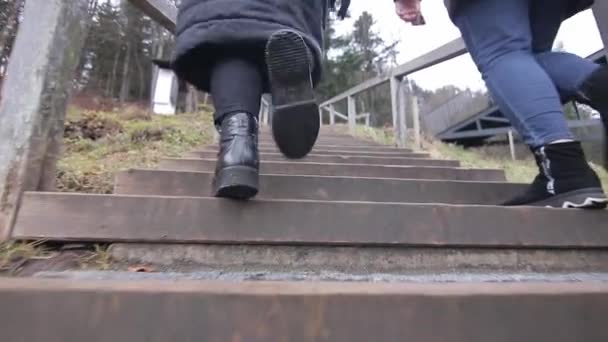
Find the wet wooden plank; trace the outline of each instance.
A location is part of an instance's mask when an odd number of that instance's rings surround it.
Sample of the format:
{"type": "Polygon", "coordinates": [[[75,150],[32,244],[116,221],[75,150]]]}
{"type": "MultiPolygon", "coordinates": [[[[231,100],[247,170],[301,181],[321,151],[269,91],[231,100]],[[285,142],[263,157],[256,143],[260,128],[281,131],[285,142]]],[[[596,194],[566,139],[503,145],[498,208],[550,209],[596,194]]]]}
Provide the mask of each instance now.
{"type": "MultiPolygon", "coordinates": [[[[474,169],[449,167],[415,166],[369,165],[365,164],[327,163],[294,162],[276,161],[267,161],[260,164],[260,172],[264,174],[301,175],[331,176],[364,177],[410,179],[434,179],[470,181],[506,181],[504,170],[486,169],[474,169]]],[[[216,159],[189,159],[184,158],[180,159],[162,159],[158,168],[169,170],[211,172],[215,171],[216,159]]]]}
{"type": "MultiPolygon", "coordinates": [[[[380,145],[377,143],[370,141],[352,138],[345,138],[323,137],[319,137],[316,142],[316,145],[340,145],[363,146],[375,146],[382,147],[380,146],[388,147],[385,145],[380,145]]],[[[263,135],[259,135],[259,142],[269,142],[274,143],[274,138],[263,135]]]]}
{"type": "MultiPolygon", "coordinates": [[[[358,201],[381,202],[470,204],[497,205],[525,191],[526,185],[492,182],[462,182],[366,178],[317,176],[261,175],[260,180],[260,192],[257,198],[266,199],[298,199],[332,201],[358,201]]],[[[212,193],[212,185],[213,173],[191,172],[184,171],[180,172],[161,170],[149,170],[136,169],[118,173],[116,178],[115,194],[209,197],[212,193]]]]}
{"type": "Polygon", "coordinates": [[[603,342],[608,340],[605,318],[608,314],[608,284],[447,284],[299,283],[166,282],[158,281],[119,282],[115,281],[84,282],[32,279],[7,279],[0,283],[0,315],[3,319],[3,339],[7,341],[88,342],[123,341],[140,342],[193,341],[219,342],[234,341],[269,342],[277,341],[388,342],[394,341],[457,342],[485,341],[500,342],[526,341],[545,342],[603,342]]]}
{"type": "MultiPolygon", "coordinates": [[[[330,155],[337,156],[335,155],[348,156],[364,156],[387,157],[418,158],[427,158],[431,156],[427,153],[417,153],[409,152],[406,150],[380,151],[362,151],[355,149],[350,149],[343,147],[342,148],[330,149],[321,149],[315,148],[311,151],[310,155],[330,155]]],[[[263,147],[258,148],[261,153],[280,153],[276,147],[263,147]]],[[[219,147],[212,145],[203,148],[198,151],[217,151],[219,147]]]]}
{"type": "MultiPolygon", "coordinates": [[[[300,162],[325,163],[367,164],[368,165],[392,165],[415,166],[428,166],[451,167],[459,167],[461,162],[454,160],[443,160],[424,158],[383,157],[361,155],[357,156],[324,155],[310,154],[302,159],[288,159],[280,153],[261,153],[260,158],[262,162],[269,161],[288,161],[296,163],[300,162]]],[[[217,157],[217,151],[200,151],[186,154],[184,158],[195,158],[212,159],[217,157]]]]}
{"type": "Polygon", "coordinates": [[[290,200],[260,200],[244,202],[207,198],[147,196],[91,195],[54,193],[27,193],[14,232],[14,237],[20,239],[41,239],[75,241],[230,243],[241,244],[269,244],[431,246],[542,248],[608,248],[608,210],[593,211],[537,208],[518,208],[360,202],[337,202],[290,200]]]}
{"type": "MultiPolygon", "coordinates": [[[[399,149],[394,147],[378,145],[362,145],[358,143],[353,144],[315,144],[314,149],[323,150],[339,150],[361,152],[399,152],[410,153],[413,151],[409,149],[399,149]]],[[[265,148],[276,147],[276,143],[268,141],[263,141],[259,143],[259,147],[265,148]]]]}

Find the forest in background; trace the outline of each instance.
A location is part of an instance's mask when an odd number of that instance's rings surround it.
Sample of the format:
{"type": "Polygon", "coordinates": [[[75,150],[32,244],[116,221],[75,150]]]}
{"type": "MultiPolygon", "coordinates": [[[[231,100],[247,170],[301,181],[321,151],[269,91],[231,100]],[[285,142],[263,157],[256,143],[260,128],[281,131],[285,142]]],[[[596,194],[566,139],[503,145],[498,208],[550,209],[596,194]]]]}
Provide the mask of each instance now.
{"type": "MultiPolygon", "coordinates": [[[[146,104],[150,99],[153,59],[169,59],[173,45],[173,36],[134,7],[127,0],[89,0],[89,30],[74,81],[74,101],[85,102],[130,103],[135,102],[146,104]]],[[[325,35],[325,47],[323,65],[325,77],[317,89],[319,100],[323,101],[370,78],[383,74],[396,65],[398,41],[387,41],[377,32],[375,19],[367,12],[363,12],[354,22],[352,30],[342,35],[336,33],[334,15],[330,16],[325,35]]],[[[23,19],[24,0],[0,0],[0,87],[5,74],[19,24],[23,19]]],[[[372,126],[380,127],[392,123],[390,92],[388,83],[356,96],[358,113],[372,113],[372,126]]],[[[410,81],[411,90],[422,99],[423,107],[422,113],[428,113],[459,94],[470,95],[472,99],[485,97],[485,93],[473,92],[449,85],[439,89],[423,89],[410,81]]],[[[336,110],[346,113],[346,104],[340,104],[336,110]]],[[[170,0],[177,4],[179,0],[170,0]]]]}

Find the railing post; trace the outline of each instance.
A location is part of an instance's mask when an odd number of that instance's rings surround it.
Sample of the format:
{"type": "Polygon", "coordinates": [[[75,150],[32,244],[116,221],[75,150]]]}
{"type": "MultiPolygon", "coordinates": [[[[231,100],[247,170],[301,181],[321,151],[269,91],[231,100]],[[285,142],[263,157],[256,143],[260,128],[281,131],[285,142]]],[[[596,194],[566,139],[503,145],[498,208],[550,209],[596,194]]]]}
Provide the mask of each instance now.
{"type": "Polygon", "coordinates": [[[56,173],[55,165],[58,157],[63,136],[63,128],[66,110],[75,70],[79,62],[82,48],[86,34],[88,1],[60,0],[51,1],[25,1],[24,20],[20,27],[2,91],[0,107],[0,241],[10,237],[11,231],[23,191],[36,190],[54,190],[56,173]],[[37,50],[32,53],[33,46],[37,50]]]}
{"type": "Polygon", "coordinates": [[[262,123],[267,126],[271,126],[272,114],[272,99],[268,94],[264,94],[262,98],[262,103],[264,111],[263,112],[264,116],[263,117],[263,121],[262,123]]]}
{"type": "Polygon", "coordinates": [[[608,2],[604,1],[595,1],[595,4],[593,10],[603,42],[605,47],[605,52],[608,56],[608,2]]]}
{"type": "Polygon", "coordinates": [[[321,107],[319,107],[319,114],[320,126],[322,127],[324,125],[323,120],[323,115],[324,109],[321,107]]]}
{"type": "Polygon", "coordinates": [[[510,153],[512,160],[516,160],[516,155],[514,139],[513,130],[509,130],[507,136],[508,134],[508,139],[509,143],[510,153]]]}
{"type": "Polygon", "coordinates": [[[399,131],[399,82],[396,77],[391,77],[390,81],[391,93],[391,113],[393,117],[393,129],[395,132],[395,139],[397,139],[399,131]]]}
{"type": "Polygon", "coordinates": [[[411,107],[413,120],[414,138],[415,148],[418,149],[422,148],[421,141],[421,134],[420,115],[418,97],[412,94],[411,99],[411,107]]]}
{"type": "Polygon", "coordinates": [[[409,107],[408,101],[409,99],[409,94],[403,83],[399,82],[399,89],[398,93],[399,101],[399,114],[397,118],[397,124],[399,128],[398,142],[398,146],[404,148],[407,144],[407,111],[409,107]]]}
{"type": "Polygon", "coordinates": [[[400,106],[400,102],[402,102],[403,97],[400,91],[399,80],[397,77],[390,77],[391,97],[391,109],[393,117],[393,130],[395,137],[395,142],[399,147],[403,147],[405,144],[405,133],[404,129],[405,125],[405,121],[400,117],[405,115],[404,114],[403,110],[405,110],[401,104],[400,106]]]}
{"type": "Polygon", "coordinates": [[[353,134],[355,133],[356,125],[356,104],[355,99],[351,96],[350,95],[347,99],[348,103],[348,123],[349,131],[352,135],[353,134]]]}
{"type": "Polygon", "coordinates": [[[264,114],[265,116],[265,104],[263,98],[260,103],[259,116],[258,114],[259,122],[260,126],[264,124],[265,119],[264,114]]]}
{"type": "Polygon", "coordinates": [[[331,104],[330,106],[329,104],[330,118],[330,125],[334,125],[335,123],[335,109],[333,104],[331,104]]]}

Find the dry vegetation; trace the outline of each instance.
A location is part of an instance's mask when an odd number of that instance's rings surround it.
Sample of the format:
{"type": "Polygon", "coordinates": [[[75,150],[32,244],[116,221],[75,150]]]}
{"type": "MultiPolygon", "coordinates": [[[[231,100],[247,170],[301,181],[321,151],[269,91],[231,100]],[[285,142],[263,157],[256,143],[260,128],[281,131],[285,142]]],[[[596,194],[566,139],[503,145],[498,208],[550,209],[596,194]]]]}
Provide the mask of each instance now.
{"type": "MultiPolygon", "coordinates": [[[[143,168],[154,167],[162,157],[178,157],[186,152],[211,141],[212,137],[211,110],[205,110],[195,114],[183,114],[175,116],[162,116],[152,115],[136,105],[110,111],[96,111],[84,110],[74,107],[69,110],[66,122],[63,157],[59,162],[57,180],[59,190],[69,192],[111,193],[113,189],[113,176],[116,171],[139,167],[143,168]]],[[[21,274],[24,269],[44,270],[49,269],[64,269],[70,267],[89,269],[107,269],[111,267],[112,262],[105,246],[82,245],[75,248],[66,249],[61,246],[50,246],[42,242],[20,242],[10,241],[5,243],[0,243],[0,274],[10,275],[21,274]]]]}
{"type": "MultiPolygon", "coordinates": [[[[427,138],[422,141],[422,149],[426,152],[430,153],[432,158],[441,159],[453,159],[462,161],[462,167],[504,169],[509,182],[528,183],[532,181],[538,172],[533,160],[532,155],[528,154],[519,156],[520,160],[512,160],[509,155],[507,146],[504,146],[504,153],[497,153],[497,146],[490,147],[472,148],[468,149],[452,144],[447,144],[427,138]]],[[[385,130],[369,128],[361,126],[357,128],[357,135],[361,137],[375,141],[382,144],[393,145],[393,135],[392,130],[385,130]]],[[[591,163],[592,167],[596,170],[602,181],[605,189],[608,191],[608,173],[603,167],[591,163]]],[[[343,126],[340,130],[347,130],[343,126]]]]}
{"type": "Polygon", "coordinates": [[[77,192],[112,193],[113,174],[118,170],[137,167],[147,168],[155,166],[161,158],[179,156],[185,152],[210,141],[212,137],[211,117],[208,111],[195,114],[185,114],[174,116],[154,116],[136,107],[129,107],[117,112],[90,112],[71,109],[66,125],[65,148],[64,156],[58,164],[58,186],[61,191],[77,192]]]}

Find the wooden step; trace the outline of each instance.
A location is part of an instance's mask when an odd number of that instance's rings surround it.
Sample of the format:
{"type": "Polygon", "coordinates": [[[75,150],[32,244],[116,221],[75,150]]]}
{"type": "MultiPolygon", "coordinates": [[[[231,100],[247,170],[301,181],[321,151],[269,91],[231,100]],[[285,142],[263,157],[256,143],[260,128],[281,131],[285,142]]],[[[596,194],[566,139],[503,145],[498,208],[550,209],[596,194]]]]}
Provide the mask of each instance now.
{"type": "MultiPolygon", "coordinates": [[[[386,148],[386,145],[380,145],[376,143],[353,139],[321,139],[316,142],[315,146],[323,147],[330,146],[338,146],[343,147],[341,146],[354,147],[367,147],[386,148]]],[[[259,144],[270,144],[274,146],[276,145],[272,138],[265,138],[261,137],[263,138],[259,138],[259,144]]]]}
{"type": "MultiPolygon", "coordinates": [[[[280,161],[301,162],[324,163],[339,163],[356,164],[379,165],[393,165],[416,166],[430,166],[453,167],[459,167],[461,162],[454,160],[442,160],[423,158],[382,157],[368,156],[359,156],[321,155],[311,154],[302,159],[288,159],[279,153],[262,153],[260,156],[262,162],[267,161],[280,161]]],[[[185,158],[195,158],[212,159],[217,157],[217,151],[200,151],[185,154],[185,158]]]]}
{"type": "MultiPolygon", "coordinates": [[[[495,205],[501,203],[524,191],[527,186],[520,184],[486,182],[435,181],[392,179],[315,176],[263,175],[260,178],[260,192],[258,197],[264,199],[295,199],[345,201],[432,203],[471,204],[495,205]]],[[[145,195],[184,196],[202,197],[211,196],[213,173],[203,173],[199,172],[134,169],[117,173],[114,192],[118,194],[145,195]]]]}
{"type": "Polygon", "coordinates": [[[185,243],[207,243],[317,245],[422,246],[434,247],[449,246],[467,247],[562,248],[608,248],[608,210],[592,211],[536,208],[512,208],[481,206],[464,206],[359,202],[339,202],[274,200],[260,200],[244,202],[207,198],[183,197],[69,194],[62,193],[25,193],[12,237],[22,240],[36,240],[43,239],[63,241],[185,243]]]}
{"type": "MultiPolygon", "coordinates": [[[[371,152],[382,153],[386,152],[391,153],[412,153],[412,149],[400,149],[395,147],[377,146],[352,146],[330,145],[315,145],[312,152],[319,150],[325,151],[330,150],[334,151],[357,152],[371,152]]],[[[279,151],[274,143],[260,143],[259,146],[260,150],[267,149],[274,149],[275,151],[279,151]]],[[[207,148],[217,148],[217,145],[212,145],[207,148]]]]}
{"type": "MultiPolygon", "coordinates": [[[[334,155],[350,156],[366,156],[389,157],[416,158],[428,158],[430,155],[426,153],[402,152],[405,150],[396,149],[392,152],[359,151],[355,150],[334,149],[324,150],[315,149],[309,154],[316,155],[329,155],[336,156],[334,155]]],[[[280,154],[277,148],[273,147],[261,147],[259,149],[260,153],[269,153],[280,154]]],[[[217,153],[219,147],[211,145],[193,152],[202,151],[214,151],[217,153]]]]}
{"type": "MultiPolygon", "coordinates": [[[[506,181],[505,175],[503,170],[441,167],[411,166],[389,166],[383,165],[315,163],[297,162],[267,161],[260,164],[260,173],[266,174],[308,175],[329,176],[364,177],[411,179],[438,179],[472,181],[506,181]]],[[[215,159],[184,159],[162,159],[159,164],[159,169],[187,171],[214,172],[216,163],[215,159]]]]}
{"type": "MultiPolygon", "coordinates": [[[[399,149],[395,147],[379,146],[352,145],[328,145],[316,144],[313,150],[339,150],[355,152],[403,152],[408,153],[413,151],[410,149],[399,149]]],[[[259,146],[261,148],[277,148],[274,142],[271,143],[260,143],[259,146]]]]}
{"type": "MultiPolygon", "coordinates": [[[[321,130],[318,136],[318,139],[354,139],[364,141],[370,141],[372,140],[364,137],[354,136],[349,134],[328,132],[321,130]]],[[[261,137],[270,139],[274,138],[272,132],[264,130],[260,130],[258,134],[261,137]]]]}
{"type": "Polygon", "coordinates": [[[540,342],[604,342],[608,340],[605,318],[608,314],[608,285],[604,283],[536,284],[413,284],[256,282],[156,281],[88,281],[30,279],[5,279],[0,284],[0,312],[3,341],[54,342],[98,342],[115,341],[148,342],[187,341],[223,342],[229,341],[290,342],[320,341],[347,342],[393,341],[456,342],[486,341],[497,342],[529,341],[540,342]]]}

